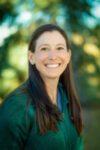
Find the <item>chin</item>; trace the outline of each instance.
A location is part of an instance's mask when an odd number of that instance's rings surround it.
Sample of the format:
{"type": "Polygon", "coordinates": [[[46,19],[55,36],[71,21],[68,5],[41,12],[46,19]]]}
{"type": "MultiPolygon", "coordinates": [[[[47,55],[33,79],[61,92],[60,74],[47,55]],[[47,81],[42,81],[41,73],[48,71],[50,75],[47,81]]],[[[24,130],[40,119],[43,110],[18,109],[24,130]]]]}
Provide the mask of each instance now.
{"type": "Polygon", "coordinates": [[[45,79],[59,79],[61,74],[60,73],[56,74],[58,73],[52,74],[54,73],[50,74],[51,73],[47,74],[45,73],[44,75],[42,72],[41,76],[45,79]]]}
{"type": "Polygon", "coordinates": [[[54,75],[50,75],[52,76],[47,76],[47,78],[52,79],[56,79],[60,77],[61,76],[54,75]]]}

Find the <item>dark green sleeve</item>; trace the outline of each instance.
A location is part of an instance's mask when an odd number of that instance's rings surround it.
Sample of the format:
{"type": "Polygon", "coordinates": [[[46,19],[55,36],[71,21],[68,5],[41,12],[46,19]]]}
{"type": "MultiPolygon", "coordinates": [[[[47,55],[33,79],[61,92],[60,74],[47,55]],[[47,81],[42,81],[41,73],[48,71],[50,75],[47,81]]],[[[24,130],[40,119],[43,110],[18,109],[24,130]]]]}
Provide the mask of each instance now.
{"type": "MultiPolygon", "coordinates": [[[[24,147],[26,141],[30,126],[31,122],[29,119],[30,119],[30,112],[28,112],[28,116],[27,123],[26,122],[26,104],[22,98],[10,97],[12,98],[7,99],[0,107],[0,150],[22,150],[24,147]]],[[[32,114],[32,111],[31,112],[32,114]]]]}

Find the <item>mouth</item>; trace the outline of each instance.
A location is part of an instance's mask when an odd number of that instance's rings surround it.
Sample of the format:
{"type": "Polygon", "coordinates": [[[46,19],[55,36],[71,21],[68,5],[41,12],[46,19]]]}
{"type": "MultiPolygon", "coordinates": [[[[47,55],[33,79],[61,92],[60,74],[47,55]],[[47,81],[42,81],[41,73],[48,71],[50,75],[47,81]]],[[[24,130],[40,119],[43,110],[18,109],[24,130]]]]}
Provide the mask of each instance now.
{"type": "Polygon", "coordinates": [[[56,68],[60,66],[62,64],[59,63],[57,64],[46,64],[45,66],[48,68],[56,68]]]}

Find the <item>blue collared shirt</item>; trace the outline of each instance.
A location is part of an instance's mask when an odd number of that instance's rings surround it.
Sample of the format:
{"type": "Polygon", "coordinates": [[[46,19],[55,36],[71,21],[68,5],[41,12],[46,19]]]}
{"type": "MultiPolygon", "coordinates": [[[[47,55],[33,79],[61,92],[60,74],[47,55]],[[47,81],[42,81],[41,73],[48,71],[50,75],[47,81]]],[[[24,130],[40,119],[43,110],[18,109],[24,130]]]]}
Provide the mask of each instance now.
{"type": "Polygon", "coordinates": [[[57,91],[57,99],[58,107],[62,113],[62,108],[61,97],[59,89],[57,91]]]}

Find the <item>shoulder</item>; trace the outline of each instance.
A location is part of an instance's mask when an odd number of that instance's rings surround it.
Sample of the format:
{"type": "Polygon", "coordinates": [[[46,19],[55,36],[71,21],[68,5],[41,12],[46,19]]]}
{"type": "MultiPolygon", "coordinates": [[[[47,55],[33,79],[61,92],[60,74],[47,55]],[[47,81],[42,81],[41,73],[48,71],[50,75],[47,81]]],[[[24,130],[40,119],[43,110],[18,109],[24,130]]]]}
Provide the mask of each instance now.
{"type": "Polygon", "coordinates": [[[9,94],[0,106],[0,124],[5,124],[12,126],[23,126],[23,122],[25,127],[26,125],[26,119],[28,122],[28,124],[32,123],[33,118],[35,114],[34,108],[31,103],[28,106],[28,101],[30,98],[29,94],[27,93],[29,92],[24,92],[23,90],[26,85],[27,87],[28,82],[26,80],[25,82],[12,92],[9,94]],[[28,120],[27,118],[28,116],[28,120]]]}
{"type": "Polygon", "coordinates": [[[5,104],[10,105],[8,104],[12,105],[10,104],[17,104],[15,105],[20,104],[21,104],[21,103],[25,105],[27,102],[27,101],[30,97],[28,93],[28,80],[27,80],[19,86],[8,95],[4,100],[2,104],[3,105],[7,105],[5,104]]]}
{"type": "Polygon", "coordinates": [[[25,96],[23,95],[28,95],[28,90],[27,90],[29,82],[27,79],[26,81],[25,81],[15,89],[7,96],[5,100],[10,98],[14,96],[14,97],[25,96]]]}

